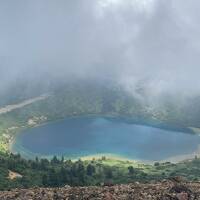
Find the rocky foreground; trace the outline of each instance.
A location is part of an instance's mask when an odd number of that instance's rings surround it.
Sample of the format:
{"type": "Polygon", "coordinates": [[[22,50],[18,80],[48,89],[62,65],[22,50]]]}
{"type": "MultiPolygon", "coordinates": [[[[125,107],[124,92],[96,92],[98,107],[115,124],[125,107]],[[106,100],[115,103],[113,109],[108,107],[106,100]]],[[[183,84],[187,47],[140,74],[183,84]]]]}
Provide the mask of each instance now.
{"type": "Polygon", "coordinates": [[[62,188],[44,188],[22,189],[17,189],[10,191],[6,191],[0,192],[0,200],[102,200],[100,199],[107,200],[200,200],[200,182],[187,182],[172,180],[167,180],[158,183],[146,184],[135,183],[127,185],[106,186],[100,187],[71,187],[67,186],[62,188]]]}

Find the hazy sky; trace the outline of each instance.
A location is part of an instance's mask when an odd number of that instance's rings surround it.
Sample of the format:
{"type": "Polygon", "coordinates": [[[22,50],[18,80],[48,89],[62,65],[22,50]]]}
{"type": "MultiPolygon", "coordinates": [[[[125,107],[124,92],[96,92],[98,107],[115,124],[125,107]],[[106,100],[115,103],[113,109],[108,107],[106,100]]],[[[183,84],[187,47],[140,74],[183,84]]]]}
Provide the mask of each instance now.
{"type": "Polygon", "coordinates": [[[63,78],[63,79],[74,76],[79,77],[89,77],[108,78],[115,79],[121,82],[133,91],[138,82],[143,82],[150,92],[154,95],[169,91],[185,93],[200,93],[200,81],[199,77],[200,71],[200,11],[199,13],[200,4],[199,0],[83,0],[0,0],[0,72],[1,88],[11,84],[19,77],[22,79],[40,77],[40,82],[44,75],[50,79],[63,78]]]}

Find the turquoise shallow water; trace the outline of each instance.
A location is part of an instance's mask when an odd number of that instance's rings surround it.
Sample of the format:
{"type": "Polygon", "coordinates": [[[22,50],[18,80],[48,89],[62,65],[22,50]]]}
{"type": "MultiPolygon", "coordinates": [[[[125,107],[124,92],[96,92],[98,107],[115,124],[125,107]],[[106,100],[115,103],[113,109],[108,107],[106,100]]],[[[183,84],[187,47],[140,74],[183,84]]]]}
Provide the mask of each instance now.
{"type": "Polygon", "coordinates": [[[71,159],[86,156],[98,154],[113,154],[129,158],[129,159],[150,160],[162,160],[174,156],[192,153],[197,149],[200,142],[200,136],[190,134],[165,130],[148,126],[132,124],[126,122],[120,119],[114,119],[99,117],[81,117],[79,118],[70,118],[27,130],[18,135],[12,147],[12,151],[20,153],[23,156],[27,158],[32,158],[36,156],[46,156],[46,157],[55,155],[60,156],[65,155],[66,157],[71,159]]]}

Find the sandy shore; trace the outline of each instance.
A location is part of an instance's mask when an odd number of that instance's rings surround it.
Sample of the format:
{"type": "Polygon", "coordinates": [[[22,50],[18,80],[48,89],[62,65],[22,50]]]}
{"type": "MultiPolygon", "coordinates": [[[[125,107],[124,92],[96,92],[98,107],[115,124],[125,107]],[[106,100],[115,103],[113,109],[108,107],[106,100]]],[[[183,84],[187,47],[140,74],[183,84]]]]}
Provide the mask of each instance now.
{"type": "MultiPolygon", "coordinates": [[[[134,163],[151,164],[151,165],[155,163],[156,162],[164,163],[165,162],[177,163],[185,161],[193,160],[196,156],[199,157],[200,157],[200,146],[197,151],[190,154],[179,155],[167,158],[168,159],[160,160],[148,160],[132,159],[118,155],[112,154],[100,154],[92,155],[81,157],[79,158],[84,161],[90,160],[90,161],[95,159],[96,160],[103,159],[101,158],[105,156],[108,159],[121,161],[134,163]]],[[[74,159],[74,161],[78,160],[79,159],[74,159]]]]}
{"type": "MultiPolygon", "coordinates": [[[[137,163],[152,164],[153,162],[154,161],[147,160],[131,159],[124,156],[114,154],[106,153],[104,154],[97,154],[86,156],[80,157],[81,160],[86,161],[88,160],[91,161],[95,159],[95,160],[99,160],[103,158],[101,157],[106,157],[106,159],[108,159],[120,161],[126,162],[137,163]]],[[[74,161],[75,161],[79,159],[74,159],[74,161]]]]}
{"type": "Polygon", "coordinates": [[[190,154],[177,155],[177,156],[170,157],[164,160],[159,161],[161,162],[169,162],[176,163],[184,161],[187,161],[195,159],[195,157],[196,157],[200,158],[200,145],[199,145],[197,150],[194,152],[190,154]]]}

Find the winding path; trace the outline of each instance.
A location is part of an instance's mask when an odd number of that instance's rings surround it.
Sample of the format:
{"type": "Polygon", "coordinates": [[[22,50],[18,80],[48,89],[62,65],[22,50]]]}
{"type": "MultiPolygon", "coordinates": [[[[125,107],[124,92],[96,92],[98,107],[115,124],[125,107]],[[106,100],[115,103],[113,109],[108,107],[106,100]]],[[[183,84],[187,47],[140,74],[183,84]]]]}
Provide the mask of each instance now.
{"type": "Polygon", "coordinates": [[[38,101],[44,100],[50,96],[51,95],[45,94],[43,95],[41,95],[41,96],[29,99],[17,104],[9,105],[8,105],[4,107],[0,108],[0,115],[3,114],[7,113],[12,111],[23,107],[29,105],[38,101]]]}

